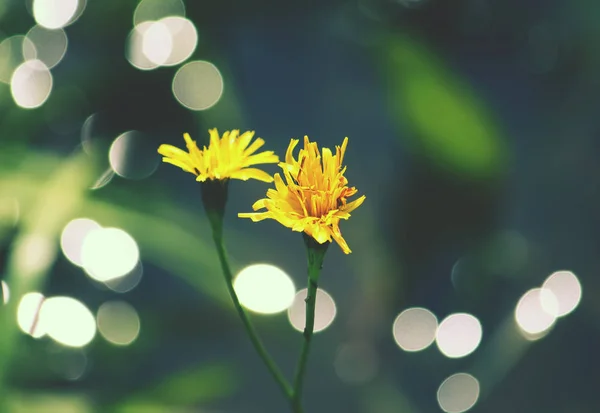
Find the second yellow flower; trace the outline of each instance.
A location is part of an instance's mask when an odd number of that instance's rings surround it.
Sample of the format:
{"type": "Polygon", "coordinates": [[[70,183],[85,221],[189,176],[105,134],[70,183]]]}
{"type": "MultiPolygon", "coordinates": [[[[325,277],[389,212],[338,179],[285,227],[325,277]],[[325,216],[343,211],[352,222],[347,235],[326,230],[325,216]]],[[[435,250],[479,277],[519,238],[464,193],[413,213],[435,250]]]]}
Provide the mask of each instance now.
{"type": "Polygon", "coordinates": [[[348,219],[351,212],[362,204],[365,199],[364,195],[351,202],[346,201],[358,192],[355,187],[348,187],[348,181],[344,175],[346,169],[342,164],[349,138],[345,138],[341,146],[336,146],[335,156],[329,148],[323,148],[321,156],[316,142],[310,142],[308,137],[304,137],[304,147],[295,160],[292,152],[300,140],[292,139],[287,150],[285,162],[279,163],[285,178],[285,184],[279,173],[274,176],[275,188],[267,191],[267,198],[258,200],[252,207],[254,211],[266,208],[267,212],[243,213],[237,215],[242,218],[249,218],[256,222],[266,219],[274,219],[294,231],[304,232],[321,244],[335,240],[347,255],[351,252],[340,231],[339,224],[341,219],[348,219]]]}

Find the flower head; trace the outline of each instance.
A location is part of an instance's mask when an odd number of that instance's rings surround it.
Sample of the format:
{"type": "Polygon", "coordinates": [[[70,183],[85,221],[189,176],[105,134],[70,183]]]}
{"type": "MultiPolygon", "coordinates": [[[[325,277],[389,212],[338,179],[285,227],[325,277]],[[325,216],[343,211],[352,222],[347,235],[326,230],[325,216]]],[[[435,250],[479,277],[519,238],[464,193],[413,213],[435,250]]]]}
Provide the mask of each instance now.
{"type": "Polygon", "coordinates": [[[254,135],[254,131],[247,131],[240,135],[238,130],[226,131],[220,139],[217,129],[209,129],[210,139],[209,147],[204,146],[201,151],[188,133],[183,134],[187,148],[187,152],[174,146],[166,144],[159,145],[158,151],[163,157],[163,161],[179,167],[185,171],[195,174],[197,181],[237,179],[243,180],[254,179],[266,182],[273,182],[273,177],[260,169],[248,167],[254,165],[280,162],[278,157],[272,150],[254,154],[264,143],[264,139],[258,138],[251,144],[250,143],[254,135]]]}
{"type": "Polygon", "coordinates": [[[345,138],[341,146],[336,146],[335,156],[329,148],[323,148],[321,156],[316,142],[311,142],[305,135],[304,148],[299,150],[298,159],[293,158],[293,151],[300,140],[292,139],[287,150],[285,162],[278,163],[285,178],[285,184],[279,173],[274,175],[275,189],[267,190],[267,198],[258,200],[252,207],[254,211],[266,208],[267,212],[243,213],[237,215],[242,218],[250,218],[255,222],[267,219],[274,219],[294,231],[303,232],[315,239],[320,244],[335,240],[347,255],[351,252],[340,231],[339,224],[341,219],[348,219],[351,212],[362,204],[365,199],[364,195],[351,202],[346,200],[357,193],[356,187],[348,187],[348,182],[344,174],[347,168],[342,166],[344,155],[349,138],[345,138]]]}

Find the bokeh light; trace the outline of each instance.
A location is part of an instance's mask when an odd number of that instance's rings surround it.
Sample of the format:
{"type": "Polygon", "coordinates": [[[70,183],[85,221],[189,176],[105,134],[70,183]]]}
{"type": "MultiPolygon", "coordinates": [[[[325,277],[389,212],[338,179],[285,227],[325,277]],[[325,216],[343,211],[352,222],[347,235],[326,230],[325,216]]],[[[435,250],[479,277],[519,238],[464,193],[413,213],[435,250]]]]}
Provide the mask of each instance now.
{"type": "MultiPolygon", "coordinates": [[[[334,300],[324,289],[318,289],[316,296],[314,328],[313,332],[318,332],[324,330],[332,324],[336,316],[337,310],[334,300]]],[[[306,325],[306,304],[305,300],[307,296],[307,289],[306,288],[297,292],[293,302],[288,311],[288,318],[292,326],[298,331],[303,332],[306,325]]]]}
{"type": "Polygon", "coordinates": [[[41,106],[48,98],[52,89],[53,81],[52,76],[49,70],[43,62],[39,60],[27,60],[16,68],[11,78],[11,93],[16,104],[22,108],[31,109],[41,106]]]}
{"type": "Polygon", "coordinates": [[[73,16],[68,23],[68,25],[72,24],[78,20],[82,15],[86,8],[87,4],[87,0],[78,0],[77,4],[77,8],[73,16]]]}
{"type": "Polygon", "coordinates": [[[36,58],[44,63],[48,69],[55,67],[62,59],[66,53],[68,42],[67,36],[63,29],[50,30],[38,25],[36,25],[30,29],[26,36],[27,39],[32,42],[37,52],[36,55],[30,58],[36,58]]]}
{"type": "Polygon", "coordinates": [[[145,178],[151,175],[157,168],[160,162],[160,158],[156,151],[157,146],[149,137],[138,131],[128,131],[118,136],[113,142],[109,151],[109,163],[114,172],[120,176],[125,178],[137,180],[145,178]]]}
{"type": "Polygon", "coordinates": [[[125,293],[130,291],[136,287],[140,282],[142,278],[143,274],[143,266],[141,261],[138,261],[134,269],[127,274],[121,277],[109,280],[104,283],[106,287],[115,292],[120,293],[125,293]]]}
{"type": "Polygon", "coordinates": [[[414,352],[423,350],[431,345],[435,340],[438,323],[436,316],[430,311],[424,308],[420,308],[416,307],[405,310],[397,316],[393,324],[392,330],[394,338],[398,346],[402,349],[409,352],[414,352]]]}
{"type": "Polygon", "coordinates": [[[95,181],[90,187],[90,189],[95,190],[102,188],[107,185],[111,182],[115,175],[115,174],[114,170],[110,167],[108,167],[95,181]]]}
{"type": "Polygon", "coordinates": [[[101,305],[97,314],[97,321],[98,329],[103,337],[112,344],[123,346],[131,344],[138,337],[140,330],[140,320],[137,311],[128,303],[121,301],[110,301],[101,305]]]}
{"type": "Polygon", "coordinates": [[[126,59],[135,67],[142,70],[150,70],[162,66],[175,66],[187,60],[196,49],[198,41],[198,33],[193,23],[186,18],[175,16],[169,16],[157,21],[145,21],[135,26],[128,37],[127,44],[126,59]]]}
{"type": "Polygon", "coordinates": [[[437,398],[440,408],[447,413],[462,413],[472,408],[476,403],[479,397],[480,391],[480,386],[478,380],[470,374],[464,373],[457,373],[444,380],[440,386],[437,393],[437,398]]]}
{"type": "Polygon", "coordinates": [[[90,219],[84,218],[78,218],[71,221],[66,225],[61,234],[60,244],[63,253],[67,259],[77,266],[82,266],[81,252],[83,243],[87,235],[92,231],[102,227],[96,222],[90,219]]]}
{"type": "Polygon", "coordinates": [[[0,284],[1,290],[2,288],[2,293],[3,303],[6,304],[9,302],[10,298],[10,290],[8,285],[3,279],[0,284]]]}
{"type": "Polygon", "coordinates": [[[40,324],[47,335],[59,343],[71,347],[82,347],[91,342],[96,333],[96,325],[94,317],[90,310],[82,303],[74,298],[62,296],[58,296],[45,299],[40,312],[39,320],[40,324]]]}
{"type": "Polygon", "coordinates": [[[522,332],[525,333],[525,337],[529,339],[539,338],[537,335],[544,333],[550,329],[554,324],[556,320],[558,312],[558,301],[553,292],[547,289],[535,288],[528,291],[522,296],[517,305],[515,311],[515,319],[522,332]]]}
{"type": "Polygon", "coordinates": [[[36,21],[39,25],[49,29],[56,29],[61,28],[69,24],[75,16],[78,9],[78,0],[34,0],[33,5],[33,14],[36,21]]]}
{"type": "Polygon", "coordinates": [[[336,373],[341,380],[346,383],[356,385],[360,385],[365,384],[371,381],[376,377],[379,367],[379,359],[374,347],[364,342],[349,342],[340,346],[336,354],[334,361],[334,366],[336,373]]]}
{"type": "Polygon", "coordinates": [[[126,42],[126,59],[135,67],[141,70],[151,70],[159,67],[159,65],[149,60],[144,53],[143,49],[144,45],[145,34],[154,22],[150,21],[146,21],[135,26],[131,31],[126,42]]]}
{"type": "Polygon", "coordinates": [[[197,47],[198,39],[198,34],[194,24],[189,20],[181,17],[171,16],[165,18],[160,21],[162,23],[168,28],[172,42],[172,47],[169,55],[162,65],[165,66],[175,66],[187,60],[193,53],[197,47]]]}
{"type": "Polygon", "coordinates": [[[20,300],[17,311],[17,323],[19,327],[23,332],[36,338],[40,338],[46,334],[40,322],[41,311],[45,298],[41,293],[35,292],[31,292],[24,295],[20,300]]]}
{"type": "Polygon", "coordinates": [[[84,348],[68,347],[60,345],[55,345],[53,346],[48,346],[48,367],[65,379],[71,381],[75,381],[81,379],[84,375],[88,366],[88,360],[84,348]]]}
{"type": "Polygon", "coordinates": [[[169,16],[185,16],[185,7],[182,0],[141,0],[134,11],[133,22],[134,26],[138,26],[144,22],[151,21],[156,21],[169,16]]]}
{"type": "Polygon", "coordinates": [[[133,238],[126,232],[117,228],[103,228],[92,230],[85,238],[81,250],[81,258],[82,264],[86,272],[94,279],[98,281],[105,282],[126,275],[137,265],[139,258],[139,252],[137,244],[133,238]]]}
{"type": "MultiPolygon", "coordinates": [[[[97,112],[87,116],[80,129],[80,135],[82,148],[86,154],[99,157],[103,157],[106,156],[107,148],[114,140],[120,131],[115,131],[113,127],[110,124],[109,115],[105,112],[97,112]]],[[[110,166],[105,170],[113,172],[110,166]]]]}
{"type": "Polygon", "coordinates": [[[279,268],[268,264],[255,264],[247,267],[240,271],[234,281],[234,288],[242,305],[255,313],[272,314],[281,312],[287,309],[292,303],[294,299],[295,287],[289,275],[279,268]]]}
{"type": "Polygon", "coordinates": [[[222,95],[224,86],[222,76],[216,66],[209,62],[205,61],[192,61],[182,66],[176,73],[173,79],[172,88],[173,93],[178,102],[187,108],[193,110],[204,110],[208,109],[217,103],[222,95]]]}
{"type": "Polygon", "coordinates": [[[457,358],[464,357],[472,353],[480,344],[482,337],[482,328],[478,319],[472,315],[464,313],[456,313],[448,316],[441,322],[437,330],[436,337],[436,343],[440,351],[446,356],[450,358],[457,358]]]}
{"type": "Polygon", "coordinates": [[[147,27],[143,33],[142,44],[142,52],[149,61],[156,65],[161,65],[165,63],[171,54],[173,47],[173,39],[169,27],[161,21],[153,22],[147,27]]]}
{"type": "Polygon", "coordinates": [[[14,70],[26,60],[31,60],[36,58],[37,54],[36,48],[32,41],[25,36],[21,35],[17,35],[6,38],[0,43],[0,82],[6,83],[10,83],[14,70]]]}
{"type": "Polygon", "coordinates": [[[582,287],[576,275],[570,271],[557,271],[550,275],[544,282],[542,287],[552,292],[557,300],[558,304],[557,317],[562,317],[572,312],[578,305],[582,296],[582,287]]]}

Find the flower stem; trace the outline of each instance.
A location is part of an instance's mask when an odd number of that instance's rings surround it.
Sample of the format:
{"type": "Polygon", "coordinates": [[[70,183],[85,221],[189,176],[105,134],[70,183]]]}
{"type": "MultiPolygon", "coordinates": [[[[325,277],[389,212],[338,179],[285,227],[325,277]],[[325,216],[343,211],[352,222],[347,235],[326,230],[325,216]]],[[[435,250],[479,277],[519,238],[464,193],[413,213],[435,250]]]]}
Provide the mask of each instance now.
{"type": "Polygon", "coordinates": [[[328,244],[319,244],[305,235],[305,242],[307,246],[308,260],[308,284],[306,301],[306,317],[305,326],[303,334],[304,340],[294,379],[292,398],[292,408],[295,413],[302,413],[302,395],[307,363],[311,343],[314,329],[314,324],[316,301],[316,297],[318,286],[318,280],[323,261],[328,244]]]}
{"type": "Polygon", "coordinates": [[[268,369],[274,379],[287,399],[291,399],[292,395],[292,389],[265,348],[257,334],[248,316],[242,306],[240,302],[233,286],[233,278],[224,246],[223,239],[223,218],[218,214],[214,214],[208,213],[213,233],[213,238],[218,255],[229,294],[247,333],[255,349],[268,369]]]}

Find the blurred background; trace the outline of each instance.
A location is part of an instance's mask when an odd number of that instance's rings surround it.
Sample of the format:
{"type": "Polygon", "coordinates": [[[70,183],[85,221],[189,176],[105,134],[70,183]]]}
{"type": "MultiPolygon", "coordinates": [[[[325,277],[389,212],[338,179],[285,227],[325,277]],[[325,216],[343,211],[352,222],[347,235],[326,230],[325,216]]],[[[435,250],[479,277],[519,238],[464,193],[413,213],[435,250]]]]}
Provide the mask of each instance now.
{"type": "MultiPolygon", "coordinates": [[[[555,1],[427,0],[335,0],[324,2],[137,0],[1,0],[0,5],[0,274],[4,304],[0,308],[0,411],[22,413],[154,412],[281,413],[289,408],[248,341],[226,293],[194,177],[160,161],[156,149],[162,142],[184,147],[182,134],[187,131],[201,144],[208,140],[208,128],[254,130],[282,157],[291,138],[307,136],[331,148],[348,136],[347,177],[368,199],[341,228],[353,254],[346,256],[333,244],[326,257],[317,300],[317,329],[309,362],[305,399],[306,412],[393,413],[465,412],[598,412],[600,407],[598,214],[600,175],[600,119],[600,3],[590,0],[555,1]]],[[[302,238],[273,221],[259,223],[238,219],[270,186],[260,182],[232,182],[226,220],[226,241],[237,277],[235,286],[269,349],[289,378],[300,350],[306,261],[302,238]]]]}

